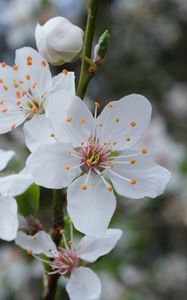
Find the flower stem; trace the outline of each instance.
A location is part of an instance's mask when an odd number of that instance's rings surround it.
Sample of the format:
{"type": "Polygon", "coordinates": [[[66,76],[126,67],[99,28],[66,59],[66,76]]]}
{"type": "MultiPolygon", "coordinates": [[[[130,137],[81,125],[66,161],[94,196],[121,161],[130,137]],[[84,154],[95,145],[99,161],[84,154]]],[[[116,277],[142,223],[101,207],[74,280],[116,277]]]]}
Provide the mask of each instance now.
{"type": "Polygon", "coordinates": [[[89,0],[89,4],[87,21],[85,35],[83,52],[81,69],[79,82],[78,85],[77,90],[77,94],[82,100],[84,96],[88,85],[93,75],[89,72],[89,69],[90,65],[88,61],[90,58],[91,60],[92,46],[93,40],[95,27],[95,23],[97,14],[97,10],[99,2],[99,0],[89,0]]]}
{"type": "MultiPolygon", "coordinates": [[[[65,195],[63,195],[61,190],[53,190],[53,197],[52,202],[53,202],[52,206],[53,216],[53,227],[52,236],[53,240],[57,246],[58,247],[60,243],[62,235],[61,236],[61,231],[64,227],[64,219],[63,208],[66,201],[66,199],[65,195]]],[[[57,284],[59,276],[59,274],[55,274],[53,275],[46,275],[44,279],[44,292],[43,299],[47,300],[51,300],[55,299],[56,289],[57,291],[57,284]]]]}

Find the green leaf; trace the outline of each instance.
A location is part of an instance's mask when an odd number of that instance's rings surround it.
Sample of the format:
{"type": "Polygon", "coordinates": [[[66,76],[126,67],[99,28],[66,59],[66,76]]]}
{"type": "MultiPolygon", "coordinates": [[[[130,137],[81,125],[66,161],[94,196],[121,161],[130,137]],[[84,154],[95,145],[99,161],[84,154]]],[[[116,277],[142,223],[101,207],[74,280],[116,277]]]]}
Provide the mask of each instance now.
{"type": "Polygon", "coordinates": [[[99,43],[98,41],[99,46],[98,55],[102,58],[104,58],[108,49],[108,48],[110,41],[110,34],[108,28],[101,36],[99,39],[99,43]]]}
{"type": "Polygon", "coordinates": [[[16,197],[17,202],[18,206],[18,213],[23,216],[34,215],[36,215],[37,212],[39,207],[39,199],[40,193],[39,186],[35,185],[37,184],[32,184],[26,192],[25,192],[21,195],[16,197]]]}

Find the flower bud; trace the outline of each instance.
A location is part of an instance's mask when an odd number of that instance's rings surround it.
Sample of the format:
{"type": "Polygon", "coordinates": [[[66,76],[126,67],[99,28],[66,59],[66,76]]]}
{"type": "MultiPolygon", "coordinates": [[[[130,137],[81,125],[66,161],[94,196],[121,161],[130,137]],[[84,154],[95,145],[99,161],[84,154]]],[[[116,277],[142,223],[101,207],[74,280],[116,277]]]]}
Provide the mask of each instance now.
{"type": "Polygon", "coordinates": [[[94,54],[94,58],[93,62],[98,66],[100,66],[107,52],[109,45],[110,39],[110,35],[109,30],[106,30],[101,36],[96,46],[95,45],[94,54]]]}
{"type": "Polygon", "coordinates": [[[48,21],[42,26],[38,23],[35,31],[35,35],[36,43],[38,50],[47,61],[55,65],[60,65],[66,62],[74,61],[79,55],[82,49],[83,45],[83,31],[78,27],[72,24],[70,21],[63,17],[54,17],[48,21]]]}

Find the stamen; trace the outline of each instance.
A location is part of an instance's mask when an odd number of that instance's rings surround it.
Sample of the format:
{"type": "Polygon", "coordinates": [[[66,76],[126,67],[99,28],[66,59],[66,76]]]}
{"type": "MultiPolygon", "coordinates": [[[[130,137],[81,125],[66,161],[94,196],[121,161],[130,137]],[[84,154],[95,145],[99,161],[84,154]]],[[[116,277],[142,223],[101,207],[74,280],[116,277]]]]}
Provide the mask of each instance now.
{"type": "Polygon", "coordinates": [[[2,62],[1,65],[4,69],[7,65],[5,62],[2,62]]]}
{"type": "Polygon", "coordinates": [[[131,179],[130,183],[133,185],[135,185],[137,183],[136,179],[131,179]]]}
{"type": "Polygon", "coordinates": [[[71,117],[67,117],[66,120],[66,122],[71,123],[72,122],[72,118],[71,117]]]}
{"type": "Polygon", "coordinates": [[[1,112],[5,113],[9,111],[7,110],[9,109],[5,108],[1,110],[3,111],[1,112]]]}
{"type": "Polygon", "coordinates": [[[113,105],[109,103],[107,106],[109,108],[113,108],[113,105]]]}
{"type": "Polygon", "coordinates": [[[84,119],[80,119],[79,122],[81,125],[86,123],[86,120],[84,119]]]}
{"type": "Polygon", "coordinates": [[[130,126],[133,127],[137,126],[136,125],[136,122],[132,121],[131,123],[130,121],[130,126]]]}
{"type": "Polygon", "coordinates": [[[47,63],[44,59],[41,63],[42,66],[45,67],[47,66],[47,63]]]}
{"type": "Polygon", "coordinates": [[[63,72],[64,75],[68,75],[68,73],[69,73],[67,69],[64,69],[63,72]]]}
{"type": "Polygon", "coordinates": [[[143,154],[147,154],[148,152],[148,150],[144,148],[144,149],[141,150],[142,155],[143,154]]]}
{"type": "Polygon", "coordinates": [[[17,71],[18,70],[18,66],[16,65],[14,65],[13,68],[14,71],[17,71]]]}

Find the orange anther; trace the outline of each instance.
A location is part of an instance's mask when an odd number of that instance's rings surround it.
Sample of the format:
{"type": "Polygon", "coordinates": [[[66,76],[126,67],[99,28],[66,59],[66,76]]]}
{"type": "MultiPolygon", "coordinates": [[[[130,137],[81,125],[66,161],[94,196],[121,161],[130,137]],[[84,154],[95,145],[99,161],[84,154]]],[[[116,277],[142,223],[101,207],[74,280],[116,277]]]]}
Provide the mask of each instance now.
{"type": "Polygon", "coordinates": [[[3,111],[1,112],[5,113],[9,111],[7,110],[9,109],[5,108],[1,110],[3,111]]]}
{"type": "Polygon", "coordinates": [[[5,81],[2,79],[0,79],[0,83],[3,83],[5,81]]]}
{"type": "Polygon", "coordinates": [[[113,105],[112,104],[108,104],[107,107],[109,108],[113,108],[113,105]]]}
{"type": "Polygon", "coordinates": [[[136,122],[132,121],[131,123],[130,121],[130,126],[133,127],[137,126],[136,125],[136,122]]]}
{"type": "Polygon", "coordinates": [[[27,81],[28,80],[30,80],[30,75],[28,73],[26,76],[27,81]]]}
{"type": "Polygon", "coordinates": [[[109,192],[113,191],[113,189],[111,185],[110,184],[107,188],[109,192]]]}
{"type": "Polygon", "coordinates": [[[23,84],[23,81],[21,80],[18,81],[20,82],[18,83],[23,84]]]}
{"type": "Polygon", "coordinates": [[[19,106],[21,103],[21,101],[17,101],[16,104],[19,106]]]}
{"type": "Polygon", "coordinates": [[[31,109],[31,110],[33,113],[37,113],[38,111],[38,109],[34,104],[31,109]]]}
{"type": "Polygon", "coordinates": [[[0,100],[0,105],[3,105],[4,101],[5,100],[0,100]]]}
{"type": "Polygon", "coordinates": [[[130,164],[135,164],[136,162],[136,160],[132,160],[131,159],[130,164]]]}
{"type": "Polygon", "coordinates": [[[12,130],[16,128],[16,124],[14,124],[16,123],[12,124],[11,128],[12,130]]]}
{"type": "Polygon", "coordinates": [[[27,254],[32,255],[32,253],[33,253],[31,249],[29,249],[25,252],[27,252],[27,254]]]}
{"type": "Polygon", "coordinates": [[[82,184],[82,189],[85,190],[87,189],[87,185],[86,184],[82,184]]]}
{"type": "Polygon", "coordinates": [[[84,119],[80,119],[79,122],[81,124],[85,124],[86,122],[86,120],[84,119]]]}
{"type": "Polygon", "coordinates": [[[69,73],[67,69],[64,69],[63,72],[64,75],[68,75],[68,73],[69,73]]]}
{"type": "Polygon", "coordinates": [[[21,94],[18,90],[16,93],[16,96],[18,99],[21,98],[21,94]]]}
{"type": "Polygon", "coordinates": [[[100,108],[100,104],[97,102],[95,102],[95,106],[98,110],[100,108]]]}
{"type": "Polygon", "coordinates": [[[18,66],[16,65],[13,66],[14,71],[17,71],[18,70],[18,66]]]}
{"type": "Polygon", "coordinates": [[[24,97],[27,93],[28,92],[24,91],[22,93],[22,97],[24,97]]]}
{"type": "Polygon", "coordinates": [[[71,117],[67,117],[66,120],[66,122],[71,123],[72,122],[72,118],[71,117]]]}
{"type": "Polygon", "coordinates": [[[8,87],[5,85],[4,84],[3,89],[6,91],[8,91],[8,87]]]}
{"type": "Polygon", "coordinates": [[[133,185],[135,185],[137,183],[136,179],[131,179],[130,183],[133,185]]]}
{"type": "Polygon", "coordinates": [[[147,154],[148,150],[144,148],[144,149],[141,150],[142,154],[147,154]]]}
{"type": "Polygon", "coordinates": [[[42,66],[45,67],[47,66],[47,63],[44,59],[41,63],[42,66]]]}

